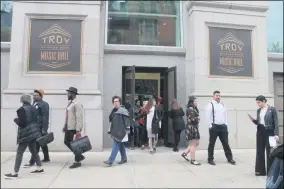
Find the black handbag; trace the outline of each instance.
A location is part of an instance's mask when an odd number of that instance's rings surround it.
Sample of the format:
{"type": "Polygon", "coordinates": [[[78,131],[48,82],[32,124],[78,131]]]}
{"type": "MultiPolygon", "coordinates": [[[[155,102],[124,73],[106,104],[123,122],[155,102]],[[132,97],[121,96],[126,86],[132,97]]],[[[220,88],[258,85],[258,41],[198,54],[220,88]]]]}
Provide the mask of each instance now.
{"type": "Polygon", "coordinates": [[[70,145],[71,145],[72,152],[76,155],[80,155],[86,152],[91,150],[92,148],[90,141],[88,137],[89,136],[85,136],[83,137],[82,137],[73,141],[72,141],[70,145]]]}
{"type": "Polygon", "coordinates": [[[39,145],[41,146],[45,146],[50,143],[54,141],[54,136],[53,132],[51,132],[41,137],[36,140],[39,145]]]}

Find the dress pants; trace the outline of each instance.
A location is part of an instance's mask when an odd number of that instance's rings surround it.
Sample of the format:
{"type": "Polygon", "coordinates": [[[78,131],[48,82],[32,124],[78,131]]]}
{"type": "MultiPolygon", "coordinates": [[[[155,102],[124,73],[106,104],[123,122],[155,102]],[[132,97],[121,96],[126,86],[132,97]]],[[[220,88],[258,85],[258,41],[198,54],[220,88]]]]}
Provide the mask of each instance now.
{"type": "Polygon", "coordinates": [[[271,165],[270,160],[269,162],[270,146],[269,141],[269,137],[268,133],[266,129],[263,125],[259,125],[257,126],[256,143],[256,159],[255,168],[255,172],[260,174],[262,175],[266,175],[268,172],[271,165]],[[267,170],[266,172],[265,161],[265,150],[266,152],[266,160],[267,170]]]}
{"type": "MultiPolygon", "coordinates": [[[[65,132],[64,143],[70,150],[72,152],[71,146],[70,144],[73,140],[75,133],[76,135],[76,130],[68,130],[66,131],[65,132]]],[[[75,155],[75,162],[80,162],[84,157],[83,155],[75,155]]]]}
{"type": "Polygon", "coordinates": [[[148,142],[147,131],[145,127],[145,125],[144,127],[141,123],[141,126],[139,128],[139,146],[146,145],[148,142]]]}
{"type": "Polygon", "coordinates": [[[209,137],[208,155],[208,161],[209,161],[214,159],[214,149],[217,138],[218,136],[222,144],[225,154],[226,157],[228,161],[232,160],[232,153],[229,145],[228,138],[228,130],[226,125],[225,124],[223,125],[212,124],[212,126],[209,130],[210,138],[209,137]]]}
{"type": "Polygon", "coordinates": [[[180,140],[180,136],[182,131],[176,130],[174,131],[175,137],[175,146],[173,147],[177,148],[178,148],[178,147],[180,140]]]}

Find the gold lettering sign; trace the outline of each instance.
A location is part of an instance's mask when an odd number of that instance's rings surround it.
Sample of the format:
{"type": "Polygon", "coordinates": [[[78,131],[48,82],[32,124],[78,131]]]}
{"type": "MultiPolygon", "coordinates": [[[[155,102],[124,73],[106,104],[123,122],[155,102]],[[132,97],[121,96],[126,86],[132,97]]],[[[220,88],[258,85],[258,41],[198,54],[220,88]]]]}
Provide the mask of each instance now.
{"type": "Polygon", "coordinates": [[[39,35],[40,41],[40,59],[39,64],[54,69],[66,66],[70,64],[69,57],[70,45],[72,38],[72,36],[68,32],[61,28],[59,24],[55,24],[50,27],[50,28],[43,32],[39,35]]]}
{"type": "Polygon", "coordinates": [[[232,33],[228,33],[224,38],[220,39],[217,43],[220,49],[220,56],[219,63],[220,69],[228,73],[237,73],[243,70],[244,70],[244,54],[243,56],[244,43],[235,37],[232,33]]]}
{"type": "Polygon", "coordinates": [[[218,27],[209,27],[209,76],[212,77],[240,78],[252,78],[253,76],[252,36],[252,31],[243,29],[224,28],[218,27]]]}

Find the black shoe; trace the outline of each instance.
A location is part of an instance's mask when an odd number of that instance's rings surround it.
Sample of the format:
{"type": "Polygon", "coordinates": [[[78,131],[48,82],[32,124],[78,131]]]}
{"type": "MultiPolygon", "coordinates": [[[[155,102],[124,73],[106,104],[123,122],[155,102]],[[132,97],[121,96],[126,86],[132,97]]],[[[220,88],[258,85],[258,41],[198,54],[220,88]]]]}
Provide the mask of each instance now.
{"type": "Polygon", "coordinates": [[[192,160],[190,161],[192,165],[196,165],[197,166],[202,165],[200,163],[195,160],[192,160]]]}
{"type": "Polygon", "coordinates": [[[5,174],[4,177],[6,179],[17,179],[18,178],[18,174],[14,174],[10,173],[9,174],[5,174]]]}
{"type": "Polygon", "coordinates": [[[255,172],[255,176],[266,176],[266,173],[263,173],[255,172]]]}
{"type": "Polygon", "coordinates": [[[180,155],[187,161],[191,161],[187,158],[187,154],[185,152],[180,155]]]}
{"type": "Polygon", "coordinates": [[[174,147],[176,148],[173,148],[174,153],[175,152],[178,152],[178,148],[174,147]]]}
{"type": "Polygon", "coordinates": [[[216,163],[212,160],[208,160],[208,162],[210,165],[214,165],[215,167],[216,163]]]}
{"type": "Polygon", "coordinates": [[[71,169],[81,167],[81,163],[80,162],[76,162],[72,164],[69,168],[71,169]]]}
{"type": "Polygon", "coordinates": [[[153,148],[153,152],[156,153],[156,148],[153,148]]]}
{"type": "Polygon", "coordinates": [[[33,164],[26,164],[22,166],[24,167],[22,168],[29,168],[35,165],[33,164]]]}
{"type": "Polygon", "coordinates": [[[85,160],[85,156],[81,155],[81,161],[85,160]]]}
{"type": "Polygon", "coordinates": [[[235,165],[237,163],[232,159],[227,161],[229,162],[229,163],[233,165],[235,165]]]}
{"type": "Polygon", "coordinates": [[[32,173],[44,173],[44,169],[37,169],[31,172],[32,173]]]}
{"type": "Polygon", "coordinates": [[[44,159],[40,161],[43,163],[51,162],[50,161],[50,159],[44,159]]]}
{"type": "Polygon", "coordinates": [[[117,163],[119,164],[123,164],[127,163],[127,160],[122,160],[117,163]]]}
{"type": "Polygon", "coordinates": [[[111,167],[112,166],[112,162],[111,164],[110,162],[106,160],[107,161],[103,161],[103,163],[107,165],[107,167],[111,167]]]}

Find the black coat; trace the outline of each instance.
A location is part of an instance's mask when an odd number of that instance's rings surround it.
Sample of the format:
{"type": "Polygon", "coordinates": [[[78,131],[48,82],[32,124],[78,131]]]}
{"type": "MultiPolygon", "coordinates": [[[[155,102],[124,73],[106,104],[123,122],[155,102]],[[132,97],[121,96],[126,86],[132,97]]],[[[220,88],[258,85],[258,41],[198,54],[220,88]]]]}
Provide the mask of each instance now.
{"type": "Polygon", "coordinates": [[[111,124],[111,126],[109,130],[110,135],[116,140],[120,142],[121,142],[127,133],[129,133],[131,124],[131,120],[129,114],[129,112],[122,106],[113,109],[109,117],[111,124]]]}
{"type": "Polygon", "coordinates": [[[42,131],[43,131],[47,132],[49,124],[49,104],[46,102],[42,100],[40,100],[35,102],[34,103],[35,108],[36,106],[37,112],[37,113],[39,125],[41,127],[42,131]]]}
{"type": "Polygon", "coordinates": [[[28,142],[35,140],[41,136],[41,129],[38,124],[37,115],[37,111],[35,107],[29,104],[24,104],[24,105],[20,107],[17,111],[17,118],[14,119],[14,121],[18,126],[17,144],[28,142]]]}
{"type": "Polygon", "coordinates": [[[177,131],[181,131],[185,129],[185,123],[183,119],[183,117],[185,114],[182,108],[178,108],[180,109],[174,110],[173,109],[169,111],[169,115],[172,120],[173,124],[173,130],[177,131]]]}

